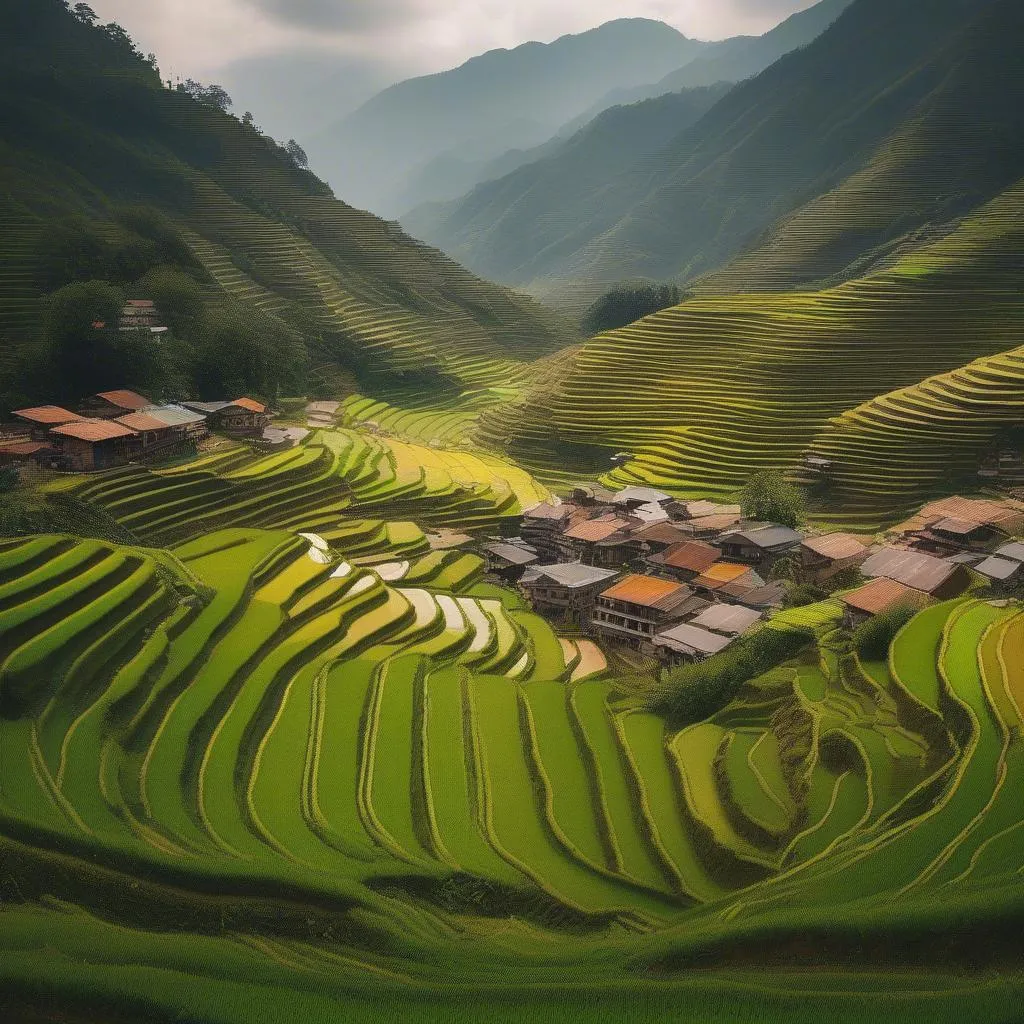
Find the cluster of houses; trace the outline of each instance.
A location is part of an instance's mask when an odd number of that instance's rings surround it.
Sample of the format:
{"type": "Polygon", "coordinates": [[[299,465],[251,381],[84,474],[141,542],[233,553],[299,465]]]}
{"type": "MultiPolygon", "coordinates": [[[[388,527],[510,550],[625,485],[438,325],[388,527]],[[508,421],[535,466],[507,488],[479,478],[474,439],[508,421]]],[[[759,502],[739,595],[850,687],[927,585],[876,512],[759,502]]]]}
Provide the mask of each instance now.
{"type": "Polygon", "coordinates": [[[793,582],[774,578],[780,560],[788,560],[786,575],[826,591],[838,590],[851,627],[901,604],[920,606],[961,595],[980,577],[997,586],[1024,582],[1024,545],[1010,539],[1024,531],[1024,502],[953,498],[933,503],[889,534],[883,544],[848,533],[811,535],[777,524],[744,520],[740,507],[704,501],[680,501],[651,488],[630,488],[615,494],[596,488],[583,488],[561,504],[542,503],[524,513],[520,536],[484,545],[490,573],[518,586],[536,611],[672,665],[704,659],[725,649],[784,603],[793,582]]]}
{"type": "Polygon", "coordinates": [[[47,467],[82,472],[104,469],[144,459],[165,457],[188,443],[200,442],[212,431],[241,436],[261,436],[271,420],[265,405],[249,397],[219,402],[186,402],[159,405],[144,395],[125,388],[94,394],[83,400],[76,411],[52,404],[13,411],[13,422],[0,427],[0,464],[36,463],[47,467]]]}

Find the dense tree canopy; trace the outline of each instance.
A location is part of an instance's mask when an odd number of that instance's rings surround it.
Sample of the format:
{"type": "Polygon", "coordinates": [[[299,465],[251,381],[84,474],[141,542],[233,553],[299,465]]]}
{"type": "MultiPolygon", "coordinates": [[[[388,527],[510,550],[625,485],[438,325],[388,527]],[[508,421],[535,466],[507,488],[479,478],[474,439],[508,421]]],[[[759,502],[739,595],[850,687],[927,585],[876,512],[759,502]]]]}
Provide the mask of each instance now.
{"type": "Polygon", "coordinates": [[[584,316],[583,324],[585,332],[592,335],[625,326],[653,313],[679,304],[686,298],[685,293],[674,284],[655,285],[621,286],[606,293],[591,306],[584,316]]]}
{"type": "Polygon", "coordinates": [[[743,515],[748,519],[775,523],[795,529],[803,522],[805,515],[804,499],[800,490],[788,483],[779,472],[765,471],[752,476],[739,496],[743,515]]]}

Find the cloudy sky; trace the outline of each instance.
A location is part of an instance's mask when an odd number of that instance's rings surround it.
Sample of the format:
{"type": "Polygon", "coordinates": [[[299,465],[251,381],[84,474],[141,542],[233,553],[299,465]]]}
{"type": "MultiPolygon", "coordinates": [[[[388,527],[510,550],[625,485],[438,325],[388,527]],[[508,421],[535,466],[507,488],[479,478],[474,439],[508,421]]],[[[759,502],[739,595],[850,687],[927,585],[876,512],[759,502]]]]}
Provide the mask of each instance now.
{"type": "Polygon", "coordinates": [[[514,46],[529,40],[548,41],[568,32],[578,32],[618,17],[641,16],[664,20],[691,36],[710,39],[761,33],[795,11],[811,6],[814,0],[92,0],[100,17],[122,23],[145,51],[155,51],[165,72],[210,80],[239,61],[307,51],[314,60],[319,54],[385,68],[396,77],[448,68],[490,48],[514,46]]]}

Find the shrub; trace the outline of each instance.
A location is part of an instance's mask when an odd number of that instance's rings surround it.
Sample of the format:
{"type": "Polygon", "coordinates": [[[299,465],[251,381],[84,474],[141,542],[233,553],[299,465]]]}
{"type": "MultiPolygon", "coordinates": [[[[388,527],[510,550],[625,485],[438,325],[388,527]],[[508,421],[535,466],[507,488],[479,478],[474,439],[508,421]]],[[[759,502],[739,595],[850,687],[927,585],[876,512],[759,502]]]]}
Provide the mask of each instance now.
{"type": "Polygon", "coordinates": [[[788,661],[813,640],[813,634],[798,629],[778,629],[765,627],[738,641],[721,653],[701,662],[685,665],[666,673],[660,686],[650,701],[651,710],[669,719],[673,725],[680,727],[702,721],[723,708],[734,698],[746,682],[788,661]]]}
{"type": "Polygon", "coordinates": [[[583,319],[583,326],[586,334],[596,334],[626,326],[644,317],[679,304],[687,297],[676,285],[643,285],[639,286],[621,286],[610,291],[597,300],[586,312],[583,319]]]}
{"type": "Polygon", "coordinates": [[[754,475],[749,480],[740,495],[740,503],[743,515],[748,519],[771,522],[792,528],[800,526],[806,516],[803,496],[799,489],[788,483],[782,475],[775,471],[765,471],[754,475]]]}
{"type": "Polygon", "coordinates": [[[854,642],[859,655],[868,660],[878,661],[886,659],[892,643],[898,633],[917,613],[918,609],[909,604],[899,604],[884,612],[876,615],[859,626],[854,632],[854,642]]]}

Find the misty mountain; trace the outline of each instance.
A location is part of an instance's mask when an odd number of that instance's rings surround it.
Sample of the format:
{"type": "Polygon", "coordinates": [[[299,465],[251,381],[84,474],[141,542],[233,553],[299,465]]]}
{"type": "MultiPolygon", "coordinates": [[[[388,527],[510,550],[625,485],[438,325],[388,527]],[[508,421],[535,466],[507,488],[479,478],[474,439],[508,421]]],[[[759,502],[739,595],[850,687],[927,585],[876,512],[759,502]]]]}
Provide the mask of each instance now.
{"type": "Polygon", "coordinates": [[[529,148],[545,142],[564,124],[592,107],[611,87],[628,88],[659,79],[699,55],[709,44],[689,39],[664,23],[643,19],[623,19],[546,44],[532,42],[510,50],[493,50],[452,70],[399,83],[378,94],[328,132],[310,140],[308,149],[317,169],[352,203],[395,216],[416,203],[435,198],[453,198],[464,190],[460,181],[475,182],[472,168],[516,148],[529,148]]]}
{"type": "MultiPolygon", "coordinates": [[[[554,186],[563,154],[481,186],[456,203],[419,212],[407,222],[413,230],[483,274],[549,295],[575,281],[609,281],[638,277],[689,280],[722,265],[771,235],[772,226],[859,173],[872,169],[871,190],[861,195],[853,229],[818,209],[819,253],[842,253],[842,258],[794,270],[796,279],[812,279],[837,270],[892,235],[893,218],[871,214],[874,205],[908,176],[924,184],[899,222],[900,233],[956,212],[958,195],[980,202],[1023,173],[1020,140],[1021,78],[1018,59],[1024,14],[1013,0],[856,0],[818,40],[788,55],[761,74],[735,87],[701,118],[654,155],[642,152],[624,169],[622,159],[575,190],[554,186]],[[968,132],[948,130],[954,123],[968,132]]],[[[625,110],[642,111],[646,103],[625,110]]]]}

